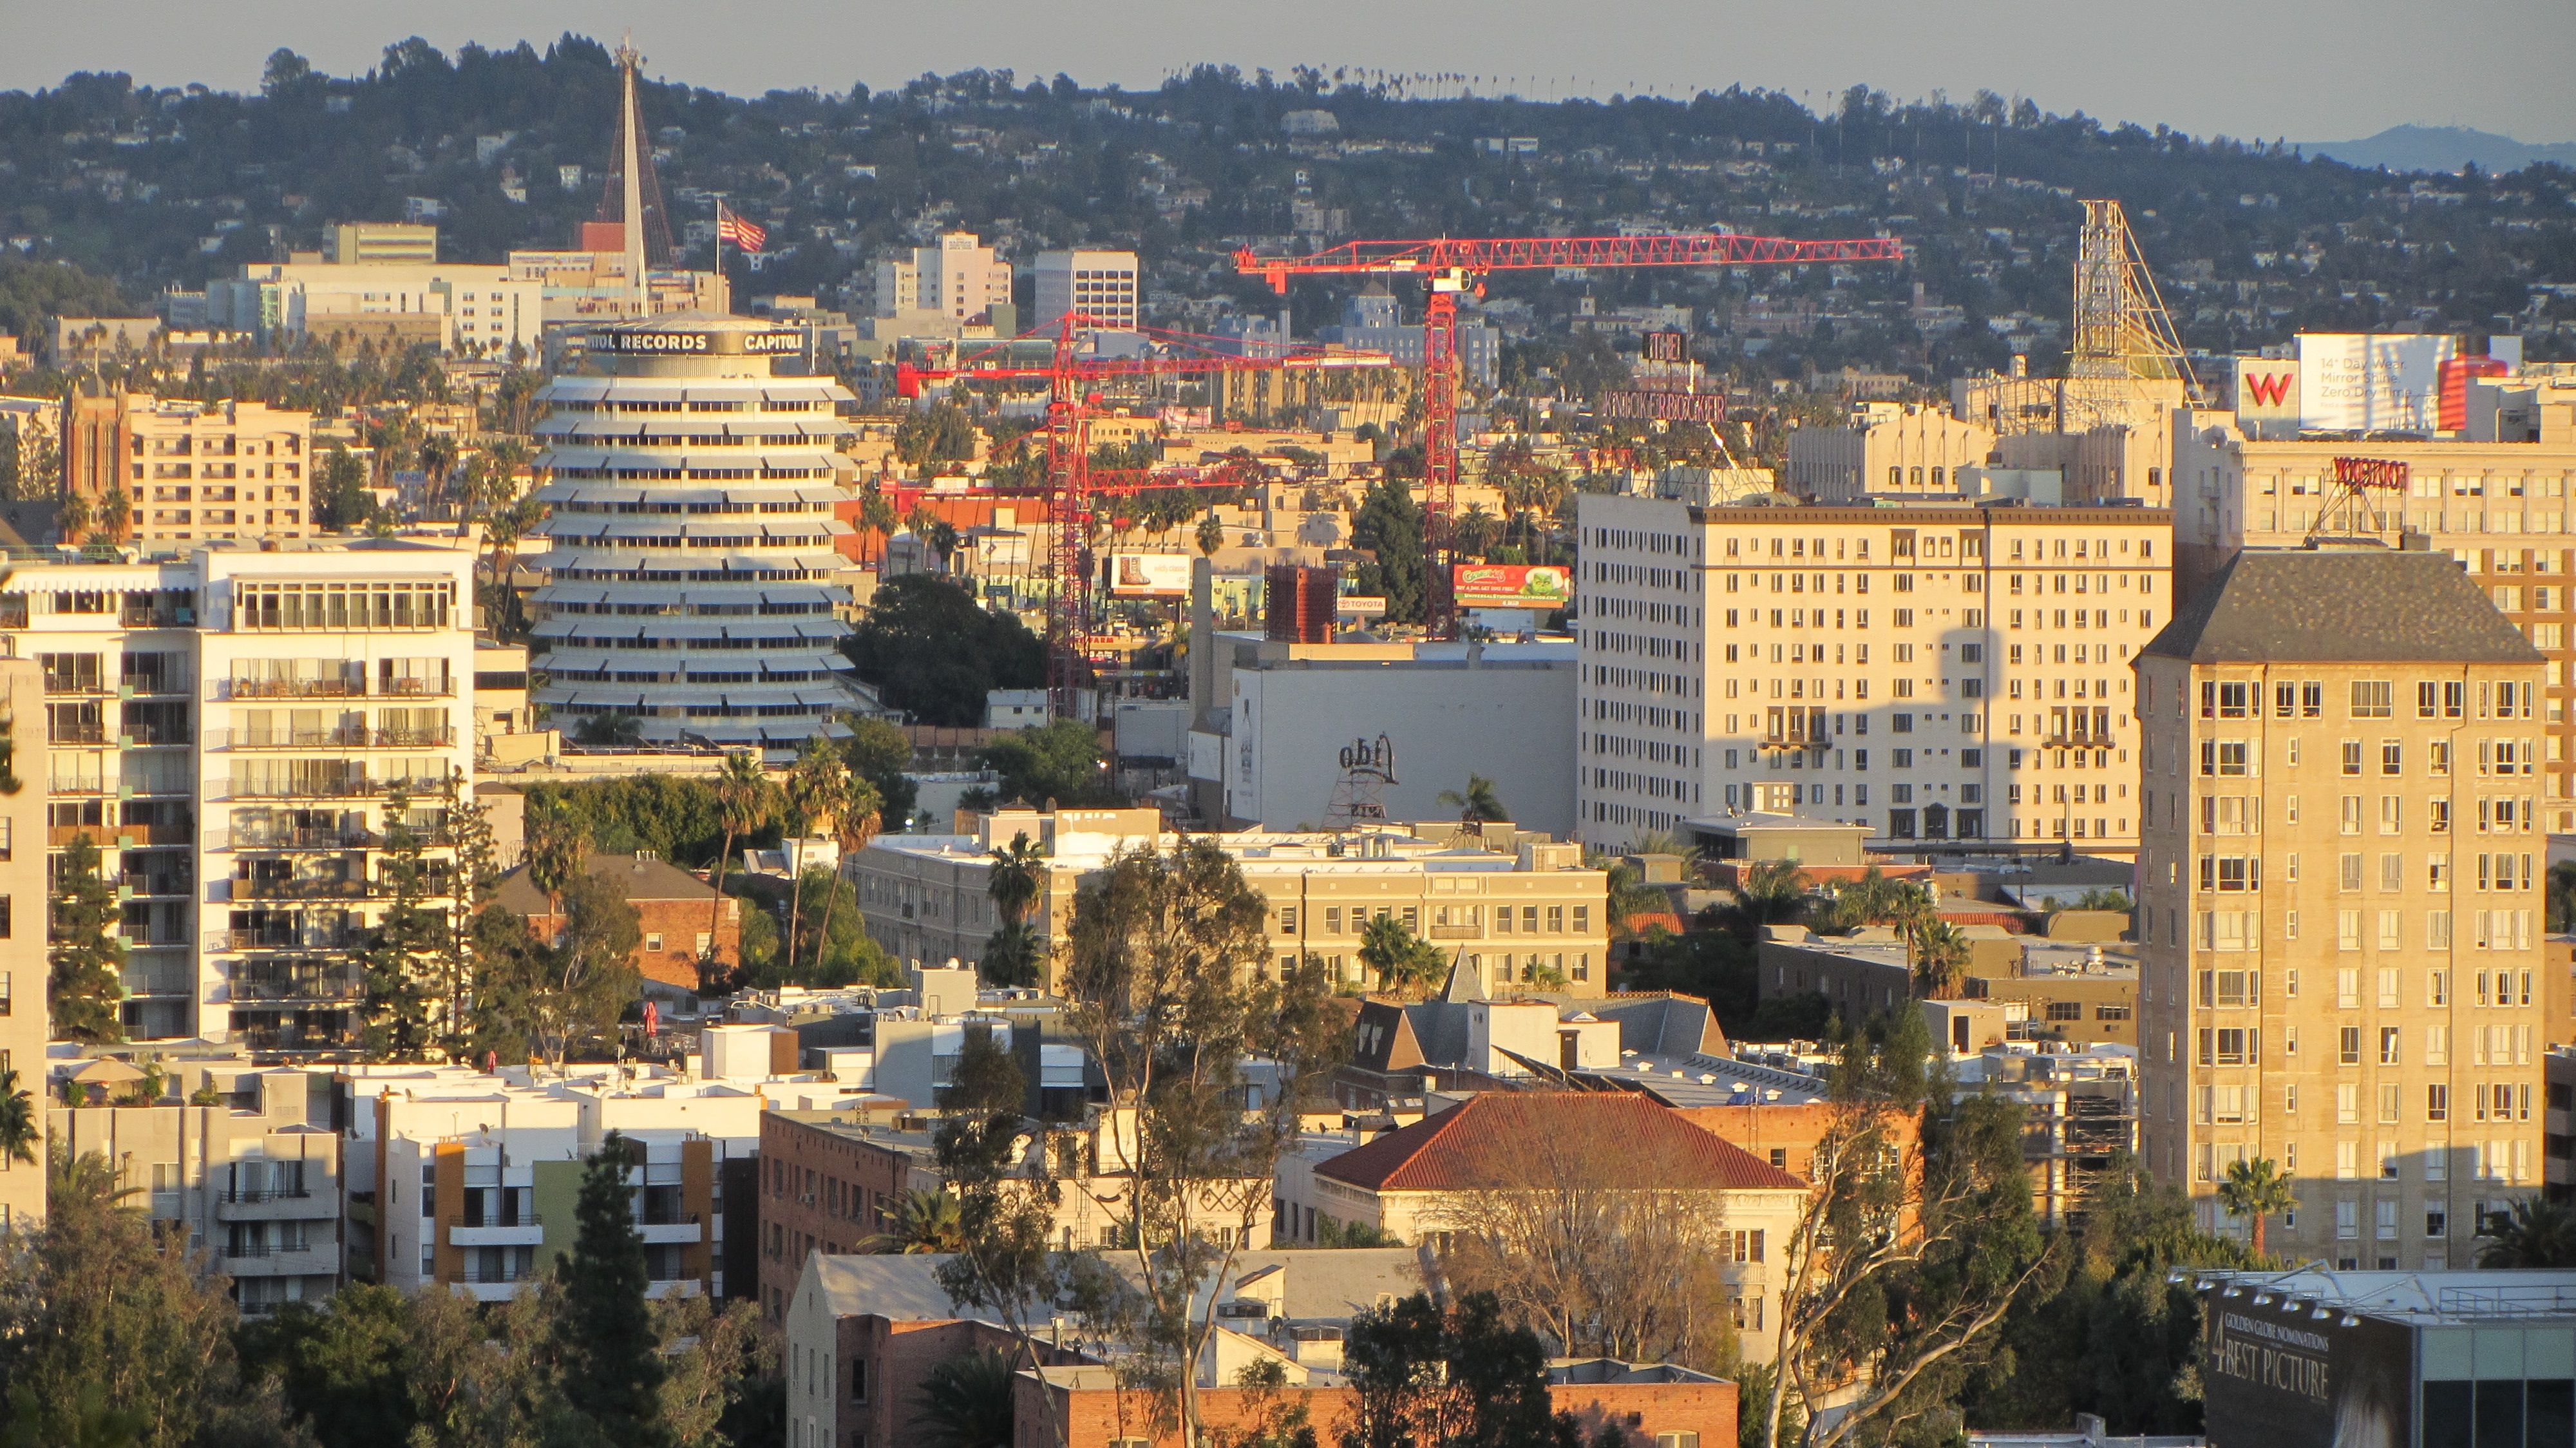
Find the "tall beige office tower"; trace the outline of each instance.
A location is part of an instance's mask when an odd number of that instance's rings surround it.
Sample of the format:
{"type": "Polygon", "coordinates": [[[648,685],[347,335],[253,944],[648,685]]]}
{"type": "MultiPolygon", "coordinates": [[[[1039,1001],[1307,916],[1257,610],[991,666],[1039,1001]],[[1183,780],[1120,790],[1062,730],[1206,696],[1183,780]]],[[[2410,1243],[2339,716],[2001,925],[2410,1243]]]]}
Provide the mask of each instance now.
{"type": "Polygon", "coordinates": [[[2444,553],[2368,549],[2240,552],[2143,652],[2136,667],[2142,728],[2140,899],[2143,1138],[2148,1168],[2198,1198],[2205,1228],[2241,1231],[2214,1199],[2232,1161],[2268,1158],[2293,1182],[2298,1207],[2273,1221],[2267,1245],[2277,1254],[2368,1270],[2469,1265],[2480,1224],[2541,1182],[2539,1003],[2546,838],[2536,818],[2544,659],[2444,553]]]}

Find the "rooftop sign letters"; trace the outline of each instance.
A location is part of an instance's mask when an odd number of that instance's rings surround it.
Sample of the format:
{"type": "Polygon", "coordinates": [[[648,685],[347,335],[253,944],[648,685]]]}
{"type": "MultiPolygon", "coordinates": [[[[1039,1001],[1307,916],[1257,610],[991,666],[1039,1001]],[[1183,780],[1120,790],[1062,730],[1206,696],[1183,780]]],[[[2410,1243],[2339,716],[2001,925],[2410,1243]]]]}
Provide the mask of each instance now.
{"type": "Polygon", "coordinates": [[[2339,488],[2404,490],[2409,488],[2409,468],[2407,463],[2398,460],[2349,457],[2338,457],[2333,460],[2334,479],[2339,488]]]}
{"type": "Polygon", "coordinates": [[[622,329],[596,333],[593,345],[607,352],[650,355],[794,354],[802,350],[802,335],[794,330],[771,330],[765,331],[622,329]]]}

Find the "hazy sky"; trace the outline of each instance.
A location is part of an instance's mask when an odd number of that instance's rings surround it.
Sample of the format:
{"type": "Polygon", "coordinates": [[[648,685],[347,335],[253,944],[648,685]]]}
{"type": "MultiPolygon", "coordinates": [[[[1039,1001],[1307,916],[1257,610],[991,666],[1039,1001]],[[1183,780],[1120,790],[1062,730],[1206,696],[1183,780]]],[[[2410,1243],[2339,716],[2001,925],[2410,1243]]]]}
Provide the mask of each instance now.
{"type": "Polygon", "coordinates": [[[1479,92],[1515,91],[1533,97],[1763,85],[1821,99],[1858,81],[1910,98],[1941,89],[1960,99],[1980,88],[2033,97],[2046,109],[2240,136],[2341,141],[2405,122],[2467,125],[2536,142],[2576,140],[2576,31],[2568,0],[1776,0],[1492,0],[1480,5],[1398,0],[1089,0],[903,0],[627,0],[447,0],[435,5],[335,0],[0,0],[0,89],[45,86],[76,70],[124,70],[143,83],[251,87],[269,50],[287,44],[333,74],[364,71],[387,43],[417,32],[448,51],[469,40],[497,48],[575,30],[610,40],[631,27],[653,73],[735,93],[808,86],[838,90],[981,66],[1143,88],[1196,61],[1285,70],[1300,63],[1484,76],[1479,92]]]}

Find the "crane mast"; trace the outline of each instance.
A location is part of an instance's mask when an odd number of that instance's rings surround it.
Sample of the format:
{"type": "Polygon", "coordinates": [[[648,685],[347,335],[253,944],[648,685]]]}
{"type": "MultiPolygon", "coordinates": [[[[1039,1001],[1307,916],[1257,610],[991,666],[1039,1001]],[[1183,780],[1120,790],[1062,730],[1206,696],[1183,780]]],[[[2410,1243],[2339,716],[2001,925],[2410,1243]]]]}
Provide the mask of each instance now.
{"type": "Polygon", "coordinates": [[[1599,237],[1459,238],[1353,241],[1301,257],[1266,257],[1243,248],[1234,255],[1238,274],[1260,277],[1283,295],[1294,278],[1314,276],[1415,276],[1425,282],[1423,361],[1425,496],[1424,538],[1430,589],[1426,620],[1433,637],[1454,637],[1456,621],[1452,587],[1452,526],[1459,475],[1457,424],[1462,379],[1457,332],[1458,294],[1482,289],[1482,277],[1494,271],[1569,268],[1689,267],[1902,261],[1902,242],[1894,237],[1806,240],[1709,233],[1599,237]]]}

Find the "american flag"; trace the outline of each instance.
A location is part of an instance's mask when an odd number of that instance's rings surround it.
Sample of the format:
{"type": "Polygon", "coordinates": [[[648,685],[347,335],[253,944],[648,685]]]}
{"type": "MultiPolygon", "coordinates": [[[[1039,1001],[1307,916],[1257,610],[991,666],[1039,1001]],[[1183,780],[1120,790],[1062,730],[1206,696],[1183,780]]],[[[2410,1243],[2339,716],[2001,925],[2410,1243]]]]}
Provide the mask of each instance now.
{"type": "Polygon", "coordinates": [[[744,252],[756,253],[764,250],[766,237],[765,228],[734,213],[720,202],[717,205],[717,230],[720,239],[734,245],[744,252]]]}

